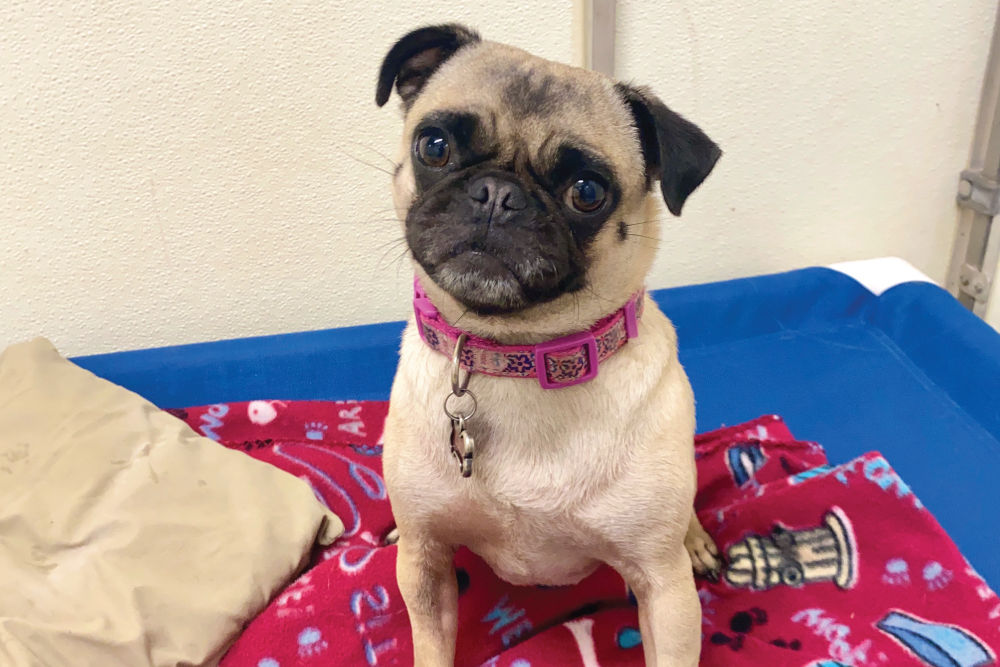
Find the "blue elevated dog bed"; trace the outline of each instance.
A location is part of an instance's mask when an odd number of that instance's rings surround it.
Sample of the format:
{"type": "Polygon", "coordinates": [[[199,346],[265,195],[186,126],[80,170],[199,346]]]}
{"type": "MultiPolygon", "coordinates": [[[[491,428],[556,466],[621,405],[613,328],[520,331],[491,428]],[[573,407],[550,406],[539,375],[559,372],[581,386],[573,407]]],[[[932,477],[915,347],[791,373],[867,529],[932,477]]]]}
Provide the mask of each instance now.
{"type": "MultiPolygon", "coordinates": [[[[703,431],[770,413],[782,415],[797,436],[824,444],[832,463],[841,463],[869,450],[880,450],[935,515],[974,566],[995,589],[1000,583],[1000,336],[940,288],[920,281],[901,284],[878,296],[844,274],[828,269],[814,268],[773,275],[657,291],[652,294],[678,328],[683,363],[693,383],[698,404],[698,427],[703,431]]],[[[395,367],[402,322],[207,343],[75,358],[74,362],[167,408],[257,399],[387,399],[395,367]]]]}

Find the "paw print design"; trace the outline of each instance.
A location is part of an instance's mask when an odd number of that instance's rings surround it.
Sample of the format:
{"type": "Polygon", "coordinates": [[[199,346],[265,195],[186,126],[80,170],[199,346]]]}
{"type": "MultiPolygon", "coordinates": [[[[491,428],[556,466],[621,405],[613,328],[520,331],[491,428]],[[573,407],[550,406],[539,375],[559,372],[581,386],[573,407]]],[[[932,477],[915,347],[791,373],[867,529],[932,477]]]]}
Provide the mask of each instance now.
{"type": "Polygon", "coordinates": [[[638,629],[626,626],[619,629],[616,638],[616,642],[619,648],[625,650],[640,646],[642,643],[641,635],[638,629]]]}
{"type": "Polygon", "coordinates": [[[908,563],[903,558],[895,558],[888,561],[885,566],[885,571],[882,577],[883,583],[894,586],[908,586],[911,582],[908,563]]]}
{"type": "Polygon", "coordinates": [[[923,570],[923,578],[927,586],[930,591],[937,591],[947,587],[954,577],[953,571],[948,570],[942,565],[935,561],[931,561],[926,564],[923,570]]]}
{"type": "Polygon", "coordinates": [[[328,429],[328,424],[321,422],[307,422],[305,425],[305,436],[307,439],[316,441],[323,440],[328,429]]]}
{"type": "MultiPolygon", "coordinates": [[[[722,632],[716,632],[710,638],[711,643],[715,645],[728,645],[734,652],[742,649],[747,636],[757,627],[763,626],[768,623],[767,613],[762,609],[756,607],[745,611],[738,612],[731,617],[729,625],[732,636],[722,632]]],[[[801,642],[797,639],[789,641],[780,638],[769,641],[770,645],[797,651],[801,649],[801,642]]]]}
{"type": "Polygon", "coordinates": [[[268,438],[264,439],[245,440],[233,446],[247,452],[261,449],[269,447],[273,445],[273,439],[268,438]]]}
{"type": "Polygon", "coordinates": [[[468,572],[463,568],[456,568],[456,579],[459,597],[462,595],[468,590],[471,583],[471,578],[468,572]]]}
{"type": "Polygon", "coordinates": [[[297,639],[298,645],[298,655],[303,658],[318,655],[328,648],[328,643],[323,639],[320,631],[314,627],[307,627],[300,632],[297,639]]]}
{"type": "Polygon", "coordinates": [[[274,658],[267,657],[262,659],[258,662],[256,667],[280,667],[280,663],[274,658]]]}

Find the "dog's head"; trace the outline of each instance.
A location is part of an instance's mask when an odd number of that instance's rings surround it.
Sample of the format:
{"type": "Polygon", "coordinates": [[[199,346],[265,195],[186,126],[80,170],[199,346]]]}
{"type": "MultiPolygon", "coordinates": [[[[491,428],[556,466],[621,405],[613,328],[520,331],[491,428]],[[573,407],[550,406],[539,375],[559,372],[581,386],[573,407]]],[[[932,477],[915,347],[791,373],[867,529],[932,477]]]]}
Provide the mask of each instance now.
{"type": "Polygon", "coordinates": [[[539,58],[513,47],[481,40],[476,33],[457,24],[419,28],[400,39],[385,56],[378,79],[376,102],[385,105],[395,84],[405,112],[402,157],[393,181],[396,210],[405,211],[405,236],[426,289],[446,317],[465,314],[470,330],[551,333],[583,327],[616,308],[641,286],[653,259],[659,235],[651,193],[656,182],[670,212],[678,216],[688,196],[702,183],[722,153],[700,129],[671,110],[649,91],[612,81],[601,74],[539,58]]]}

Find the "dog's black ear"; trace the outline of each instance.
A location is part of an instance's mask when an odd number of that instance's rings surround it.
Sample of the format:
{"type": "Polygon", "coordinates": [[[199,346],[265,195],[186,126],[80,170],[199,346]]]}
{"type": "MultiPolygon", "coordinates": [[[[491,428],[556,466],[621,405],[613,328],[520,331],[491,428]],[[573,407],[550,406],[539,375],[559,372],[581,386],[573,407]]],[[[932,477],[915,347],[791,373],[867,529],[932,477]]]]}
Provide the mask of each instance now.
{"type": "Polygon", "coordinates": [[[638,132],[646,168],[647,179],[659,178],[663,198],[672,215],[679,216],[686,199],[709,175],[722,153],[721,149],[698,127],[670,109],[654,95],[646,90],[619,83],[615,86],[632,112],[638,132]]]}
{"type": "Polygon", "coordinates": [[[420,28],[409,33],[395,43],[383,60],[379,74],[376,93],[376,104],[381,107],[389,100],[394,82],[406,109],[410,108],[413,101],[437,68],[463,46],[480,41],[480,37],[475,31],[458,24],[446,24],[420,28]]]}

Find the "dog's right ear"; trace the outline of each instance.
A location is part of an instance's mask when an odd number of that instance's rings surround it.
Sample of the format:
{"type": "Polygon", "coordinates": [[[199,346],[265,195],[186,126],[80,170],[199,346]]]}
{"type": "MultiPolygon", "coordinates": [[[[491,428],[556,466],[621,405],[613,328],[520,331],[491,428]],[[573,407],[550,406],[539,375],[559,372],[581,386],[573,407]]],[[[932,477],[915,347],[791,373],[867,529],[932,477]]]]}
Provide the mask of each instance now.
{"type": "Polygon", "coordinates": [[[437,68],[463,46],[480,41],[480,37],[475,31],[458,24],[446,24],[420,28],[409,33],[395,43],[383,60],[378,79],[376,94],[376,104],[381,107],[388,101],[394,83],[407,111],[428,80],[437,68]]]}

